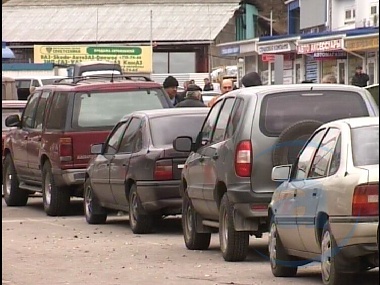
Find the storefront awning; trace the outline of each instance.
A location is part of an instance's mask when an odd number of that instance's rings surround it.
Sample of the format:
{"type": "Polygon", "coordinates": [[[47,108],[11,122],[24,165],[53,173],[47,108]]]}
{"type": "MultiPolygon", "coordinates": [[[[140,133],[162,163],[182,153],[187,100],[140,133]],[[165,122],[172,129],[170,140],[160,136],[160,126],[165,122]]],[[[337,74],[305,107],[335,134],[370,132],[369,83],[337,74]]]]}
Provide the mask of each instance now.
{"type": "Polygon", "coordinates": [[[10,48],[7,47],[5,42],[2,42],[2,59],[10,59],[15,58],[15,56],[13,52],[10,48]]]}

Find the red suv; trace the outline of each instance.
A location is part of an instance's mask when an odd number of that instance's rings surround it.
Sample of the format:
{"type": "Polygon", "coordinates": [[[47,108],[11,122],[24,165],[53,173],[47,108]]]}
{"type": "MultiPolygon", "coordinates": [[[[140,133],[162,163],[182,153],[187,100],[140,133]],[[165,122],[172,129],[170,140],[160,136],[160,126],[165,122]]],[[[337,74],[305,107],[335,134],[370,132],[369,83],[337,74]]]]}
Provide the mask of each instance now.
{"type": "Polygon", "coordinates": [[[45,212],[52,216],[68,214],[71,196],[82,197],[86,167],[91,156],[90,146],[95,143],[103,143],[113,127],[124,115],[139,110],[168,108],[173,106],[160,84],[147,80],[134,80],[125,77],[115,78],[96,78],[76,79],[75,83],[60,82],[53,85],[49,85],[38,88],[29,96],[27,104],[21,118],[17,115],[12,115],[6,118],[6,127],[17,127],[7,134],[4,141],[3,164],[3,176],[4,198],[7,206],[26,206],[29,194],[37,192],[42,192],[45,212]]]}

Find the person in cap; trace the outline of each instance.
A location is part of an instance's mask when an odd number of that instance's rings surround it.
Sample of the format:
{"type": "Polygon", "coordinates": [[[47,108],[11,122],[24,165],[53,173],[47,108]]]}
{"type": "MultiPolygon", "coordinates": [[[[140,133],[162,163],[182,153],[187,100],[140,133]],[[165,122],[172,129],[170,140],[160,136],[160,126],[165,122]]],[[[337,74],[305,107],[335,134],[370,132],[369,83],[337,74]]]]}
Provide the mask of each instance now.
{"type": "Polygon", "coordinates": [[[177,87],[179,86],[178,82],[176,78],[172,76],[169,76],[164,80],[163,85],[165,91],[168,95],[173,105],[174,106],[178,104],[181,101],[177,93],[177,87]]]}
{"type": "Polygon", "coordinates": [[[198,85],[194,84],[190,84],[187,89],[186,96],[184,100],[176,105],[175,107],[206,107],[206,106],[201,100],[201,96],[202,96],[201,92],[202,90],[198,85]]]}
{"type": "Polygon", "coordinates": [[[262,84],[261,78],[257,72],[250,72],[243,76],[241,82],[244,87],[261,86],[262,84]]]}
{"type": "Polygon", "coordinates": [[[355,74],[353,77],[351,81],[352,85],[358,86],[359,87],[363,87],[367,86],[367,82],[369,81],[369,76],[365,73],[362,71],[362,67],[357,65],[355,74]]]}

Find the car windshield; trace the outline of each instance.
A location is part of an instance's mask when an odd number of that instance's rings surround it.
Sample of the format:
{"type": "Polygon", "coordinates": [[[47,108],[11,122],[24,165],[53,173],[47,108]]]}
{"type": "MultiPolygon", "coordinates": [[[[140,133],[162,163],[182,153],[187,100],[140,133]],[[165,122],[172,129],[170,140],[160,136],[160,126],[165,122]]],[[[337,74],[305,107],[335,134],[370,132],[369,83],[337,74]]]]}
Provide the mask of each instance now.
{"type": "Polygon", "coordinates": [[[135,111],[154,109],[161,109],[168,106],[164,92],[158,88],[153,88],[151,89],[145,89],[125,91],[109,92],[76,93],[75,98],[74,109],[72,121],[72,128],[97,128],[112,127],[125,115],[135,111]]]}
{"type": "Polygon", "coordinates": [[[378,125],[374,126],[369,126],[356,128],[352,129],[351,133],[352,139],[353,157],[353,161],[355,166],[361,166],[379,164],[379,126],[378,125]]]}
{"type": "Polygon", "coordinates": [[[192,114],[187,115],[183,115],[174,117],[170,116],[153,118],[150,121],[150,126],[153,143],[156,146],[171,145],[176,137],[181,136],[189,136],[193,138],[193,141],[195,141],[197,135],[200,131],[206,115],[198,114],[196,115],[192,114]]]}
{"type": "Polygon", "coordinates": [[[13,115],[19,115],[20,118],[23,111],[23,109],[13,109],[15,108],[10,109],[2,108],[2,130],[7,129],[9,128],[5,126],[5,121],[8,116],[13,115]]]}
{"type": "Polygon", "coordinates": [[[368,111],[365,102],[359,93],[353,92],[327,90],[319,91],[314,90],[306,92],[286,92],[268,95],[264,97],[261,111],[260,122],[260,128],[265,135],[270,136],[277,136],[288,127],[301,120],[315,120],[324,123],[338,119],[368,116],[368,111]]]}

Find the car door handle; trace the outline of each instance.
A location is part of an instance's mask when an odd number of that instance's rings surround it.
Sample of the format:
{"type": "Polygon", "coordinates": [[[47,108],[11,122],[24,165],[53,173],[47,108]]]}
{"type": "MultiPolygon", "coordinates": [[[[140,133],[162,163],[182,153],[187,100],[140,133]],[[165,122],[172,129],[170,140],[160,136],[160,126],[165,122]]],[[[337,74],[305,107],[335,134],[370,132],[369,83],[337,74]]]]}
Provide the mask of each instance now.
{"type": "Polygon", "coordinates": [[[211,157],[215,160],[217,160],[219,157],[218,153],[216,153],[211,157]]]}
{"type": "Polygon", "coordinates": [[[128,164],[127,163],[123,163],[122,166],[126,167],[128,164]]]}
{"type": "Polygon", "coordinates": [[[204,161],[204,157],[202,155],[199,159],[199,162],[203,162],[204,161]]]}
{"type": "Polygon", "coordinates": [[[28,136],[26,135],[24,135],[23,138],[24,140],[28,140],[28,136]]]}
{"type": "Polygon", "coordinates": [[[312,195],[314,197],[318,196],[317,195],[317,192],[313,192],[312,195]]]}

